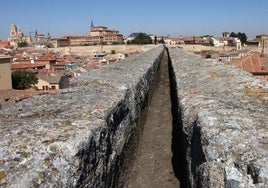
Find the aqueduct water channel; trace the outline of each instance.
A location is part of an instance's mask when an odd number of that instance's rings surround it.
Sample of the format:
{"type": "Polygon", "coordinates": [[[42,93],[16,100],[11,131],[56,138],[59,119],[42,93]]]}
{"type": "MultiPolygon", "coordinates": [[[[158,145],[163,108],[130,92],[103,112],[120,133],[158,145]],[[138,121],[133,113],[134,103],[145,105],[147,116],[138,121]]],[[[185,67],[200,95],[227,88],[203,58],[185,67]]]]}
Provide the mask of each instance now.
{"type": "Polygon", "coordinates": [[[178,160],[183,160],[179,150],[178,143],[174,143],[178,141],[178,133],[176,132],[180,129],[173,126],[178,126],[177,122],[173,125],[173,114],[177,118],[178,115],[172,113],[172,105],[177,104],[172,102],[172,94],[175,89],[172,80],[170,82],[172,72],[170,62],[168,51],[165,51],[158,69],[153,88],[149,93],[148,99],[143,110],[143,114],[139,120],[139,129],[134,134],[130,141],[125,148],[125,152],[122,166],[119,179],[117,186],[122,187],[139,187],[144,188],[151,187],[160,188],[164,187],[171,188],[176,188],[180,187],[180,178],[182,182],[182,187],[186,186],[183,174],[183,167],[178,160]]]}

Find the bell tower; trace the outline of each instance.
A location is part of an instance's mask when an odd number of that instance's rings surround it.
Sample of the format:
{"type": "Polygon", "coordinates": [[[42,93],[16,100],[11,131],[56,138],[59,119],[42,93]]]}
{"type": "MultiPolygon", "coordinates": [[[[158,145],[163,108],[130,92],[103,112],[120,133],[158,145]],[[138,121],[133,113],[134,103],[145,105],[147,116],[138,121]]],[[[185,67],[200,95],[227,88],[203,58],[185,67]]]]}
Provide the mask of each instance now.
{"type": "Polygon", "coordinates": [[[13,36],[17,35],[17,28],[15,24],[13,22],[10,27],[10,37],[14,37],[13,36]]]}

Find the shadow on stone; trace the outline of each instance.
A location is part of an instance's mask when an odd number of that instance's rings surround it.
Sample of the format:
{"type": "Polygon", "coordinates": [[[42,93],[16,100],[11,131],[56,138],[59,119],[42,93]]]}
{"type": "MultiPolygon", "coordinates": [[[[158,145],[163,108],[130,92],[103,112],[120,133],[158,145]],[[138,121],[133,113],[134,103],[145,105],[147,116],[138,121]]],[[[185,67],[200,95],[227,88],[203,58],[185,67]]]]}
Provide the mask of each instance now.
{"type": "Polygon", "coordinates": [[[173,154],[172,161],[173,169],[175,176],[179,179],[180,183],[180,187],[183,188],[191,187],[187,170],[187,165],[188,163],[186,159],[186,152],[187,146],[185,136],[183,132],[183,128],[181,116],[179,107],[179,103],[177,93],[177,87],[173,70],[169,54],[169,52],[168,51],[169,61],[169,65],[170,87],[170,91],[172,106],[172,121],[173,125],[172,136],[172,150],[173,154]]]}

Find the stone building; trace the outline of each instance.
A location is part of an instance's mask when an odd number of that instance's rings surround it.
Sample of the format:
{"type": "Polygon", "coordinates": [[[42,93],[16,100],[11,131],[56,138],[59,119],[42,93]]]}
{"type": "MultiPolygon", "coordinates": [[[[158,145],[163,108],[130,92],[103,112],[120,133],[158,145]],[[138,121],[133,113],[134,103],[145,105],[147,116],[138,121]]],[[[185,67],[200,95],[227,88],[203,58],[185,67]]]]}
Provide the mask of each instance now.
{"type": "Polygon", "coordinates": [[[43,74],[45,75],[40,74],[39,76],[38,74],[38,84],[35,86],[39,89],[37,90],[45,90],[43,91],[52,90],[57,90],[67,88],[69,85],[68,76],[57,75],[53,75],[43,74]]]}
{"type": "Polygon", "coordinates": [[[12,89],[11,70],[11,57],[7,56],[4,56],[0,55],[0,89],[12,89]]]}
{"type": "Polygon", "coordinates": [[[268,54],[268,35],[262,34],[257,36],[256,37],[256,38],[259,42],[259,44],[261,48],[261,53],[264,54],[268,54]]]}
{"type": "Polygon", "coordinates": [[[260,51],[261,54],[268,54],[268,35],[264,34],[261,34],[257,35],[255,39],[248,40],[246,44],[247,44],[247,46],[255,50],[256,51],[260,51]]]}
{"type": "Polygon", "coordinates": [[[34,38],[34,44],[37,45],[47,45],[50,41],[51,37],[49,33],[47,35],[38,33],[37,30],[36,30],[34,38]]]}
{"type": "Polygon", "coordinates": [[[54,46],[52,47],[57,47],[76,46],[83,46],[99,44],[106,44],[123,43],[123,35],[118,32],[120,31],[108,29],[107,27],[103,26],[94,26],[93,21],[91,24],[90,31],[88,34],[84,35],[70,35],[64,36],[61,38],[50,39],[50,43],[54,46]]]}
{"type": "MultiPolygon", "coordinates": [[[[69,40],[69,44],[71,46],[84,46],[93,44],[91,40],[91,37],[87,35],[71,35],[67,36],[64,36],[63,39],[65,39],[69,40]]],[[[68,42],[65,41],[65,44],[68,44],[68,42]]]]}
{"type": "Polygon", "coordinates": [[[70,46],[70,40],[67,38],[52,38],[50,41],[54,48],[63,47],[70,46]]]}
{"type": "Polygon", "coordinates": [[[230,37],[229,32],[222,32],[222,37],[225,38],[229,38],[230,37]]]}
{"type": "Polygon", "coordinates": [[[25,36],[24,33],[20,30],[22,29],[17,28],[17,27],[13,22],[10,27],[10,34],[8,38],[8,42],[9,41],[11,45],[15,45],[21,42],[24,42],[31,43],[31,37],[29,36],[25,36]]]}
{"type": "Polygon", "coordinates": [[[105,44],[122,43],[123,41],[123,35],[118,32],[120,31],[115,30],[111,30],[106,27],[102,26],[94,26],[93,22],[91,22],[90,32],[89,34],[91,38],[91,42],[94,44],[100,44],[104,43],[105,44]]]}

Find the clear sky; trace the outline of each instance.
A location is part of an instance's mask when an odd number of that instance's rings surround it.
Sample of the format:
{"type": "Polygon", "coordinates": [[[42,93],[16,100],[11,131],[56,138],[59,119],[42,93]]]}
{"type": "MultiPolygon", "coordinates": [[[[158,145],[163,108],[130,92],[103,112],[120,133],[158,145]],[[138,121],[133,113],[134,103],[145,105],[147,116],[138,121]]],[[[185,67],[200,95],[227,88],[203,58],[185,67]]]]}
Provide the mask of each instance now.
{"type": "Polygon", "coordinates": [[[95,26],[106,26],[111,29],[115,29],[124,35],[128,35],[134,32],[145,32],[149,34],[178,36],[179,35],[201,35],[210,34],[216,36],[220,36],[222,31],[235,32],[243,32],[247,34],[249,38],[253,38],[258,34],[264,33],[268,35],[268,0],[160,0],[70,0],[1,0],[0,3],[0,40],[7,40],[10,25],[14,23],[27,35],[34,33],[36,29],[40,33],[45,34],[50,33],[52,37],[59,37],[70,34],[75,35],[85,34],[89,32],[90,23],[93,20],[95,26]]]}

